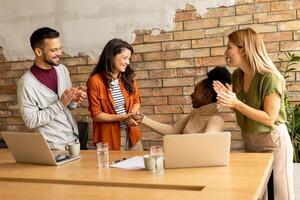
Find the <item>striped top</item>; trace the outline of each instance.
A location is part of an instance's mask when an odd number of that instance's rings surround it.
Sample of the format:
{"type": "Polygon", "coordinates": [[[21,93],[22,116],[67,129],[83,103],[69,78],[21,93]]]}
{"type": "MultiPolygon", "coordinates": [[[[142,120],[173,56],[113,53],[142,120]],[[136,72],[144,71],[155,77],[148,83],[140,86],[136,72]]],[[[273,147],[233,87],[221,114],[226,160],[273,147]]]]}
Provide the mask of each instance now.
{"type": "MultiPolygon", "coordinates": [[[[117,114],[126,114],[125,105],[125,100],[120,88],[118,81],[118,79],[111,81],[111,87],[110,89],[112,93],[112,96],[114,100],[115,106],[115,110],[117,114]]],[[[121,121],[120,126],[122,128],[126,128],[127,126],[126,122],[125,121],[121,121]]]]}

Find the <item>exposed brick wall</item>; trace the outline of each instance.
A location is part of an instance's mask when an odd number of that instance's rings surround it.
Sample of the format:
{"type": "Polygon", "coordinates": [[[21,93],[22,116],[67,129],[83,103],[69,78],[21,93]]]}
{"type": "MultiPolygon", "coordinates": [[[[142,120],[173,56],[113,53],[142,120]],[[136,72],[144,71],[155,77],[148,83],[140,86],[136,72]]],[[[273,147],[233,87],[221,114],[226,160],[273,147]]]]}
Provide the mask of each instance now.
{"type": "MultiPolygon", "coordinates": [[[[190,96],[196,83],[205,77],[206,72],[216,65],[226,65],[223,55],[227,41],[226,35],[231,32],[240,28],[252,27],[261,34],[265,42],[269,54],[277,66],[281,66],[278,59],[285,52],[292,52],[300,54],[300,1],[250,0],[236,0],[236,6],[215,8],[211,9],[201,17],[197,14],[193,6],[187,5],[185,10],[178,10],[174,18],[174,31],[165,32],[153,37],[148,31],[136,33],[137,37],[133,44],[135,52],[133,61],[137,74],[138,83],[142,97],[142,112],[152,118],[165,123],[173,123],[190,112],[191,108],[190,96]]],[[[20,76],[32,65],[32,61],[25,61],[7,62],[4,57],[0,46],[0,131],[9,130],[22,131],[27,130],[20,117],[16,97],[16,84],[20,76]]],[[[98,61],[85,56],[72,57],[64,56],[61,62],[69,68],[73,85],[85,85],[90,72],[98,61]]],[[[235,119],[235,114],[228,110],[224,110],[223,116],[226,121],[226,130],[232,131],[232,137],[234,141],[242,140],[235,119]]],[[[291,73],[290,81],[295,83],[289,89],[292,101],[296,103],[300,102],[300,65],[296,65],[297,72],[291,73]]],[[[150,145],[161,142],[161,136],[145,126],[142,126],[144,143],[146,148],[150,145]]],[[[87,106],[88,104],[86,100],[79,109],[72,111],[78,120],[90,122],[90,133],[92,129],[87,106]]]]}

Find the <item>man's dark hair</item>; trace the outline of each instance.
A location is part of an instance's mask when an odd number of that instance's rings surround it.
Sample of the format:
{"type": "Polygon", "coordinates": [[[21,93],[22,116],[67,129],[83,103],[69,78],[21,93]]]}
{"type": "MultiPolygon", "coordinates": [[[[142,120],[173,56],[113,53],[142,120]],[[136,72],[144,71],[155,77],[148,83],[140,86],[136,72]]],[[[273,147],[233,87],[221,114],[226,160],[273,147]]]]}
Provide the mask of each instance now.
{"type": "Polygon", "coordinates": [[[33,50],[38,47],[42,47],[44,40],[44,39],[48,39],[55,38],[59,37],[59,32],[58,32],[55,30],[48,27],[42,27],[44,28],[40,28],[33,32],[30,38],[30,43],[33,50]]]}

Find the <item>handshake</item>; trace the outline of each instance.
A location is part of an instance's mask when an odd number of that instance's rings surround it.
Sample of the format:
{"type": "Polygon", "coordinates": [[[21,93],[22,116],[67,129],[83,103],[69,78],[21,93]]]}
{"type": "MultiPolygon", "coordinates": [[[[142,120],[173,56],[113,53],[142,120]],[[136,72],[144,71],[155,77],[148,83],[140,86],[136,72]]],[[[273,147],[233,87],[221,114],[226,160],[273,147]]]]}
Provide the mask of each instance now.
{"type": "Polygon", "coordinates": [[[134,113],[130,113],[126,114],[127,116],[126,120],[125,120],[128,126],[138,126],[141,122],[144,116],[142,113],[138,112],[134,113]]]}

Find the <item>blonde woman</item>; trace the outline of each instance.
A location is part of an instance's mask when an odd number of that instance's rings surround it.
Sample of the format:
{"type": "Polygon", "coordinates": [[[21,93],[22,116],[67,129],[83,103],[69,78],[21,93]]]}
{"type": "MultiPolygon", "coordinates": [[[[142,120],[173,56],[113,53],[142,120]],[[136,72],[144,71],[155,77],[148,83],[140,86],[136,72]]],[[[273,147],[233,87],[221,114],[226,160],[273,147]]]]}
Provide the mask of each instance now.
{"type": "Polygon", "coordinates": [[[225,54],[229,67],[239,67],[233,72],[232,79],[232,83],[233,87],[227,84],[225,86],[221,83],[217,81],[214,82],[214,88],[218,95],[218,102],[225,106],[233,109],[236,113],[237,121],[241,129],[246,151],[255,152],[273,152],[274,156],[273,170],[274,180],[274,194],[276,200],[293,200],[294,196],[293,191],[292,144],[285,124],[286,118],[284,103],[285,82],[283,77],[270,59],[267,53],[263,42],[260,36],[252,28],[249,28],[235,31],[228,36],[228,42],[225,54]]]}

